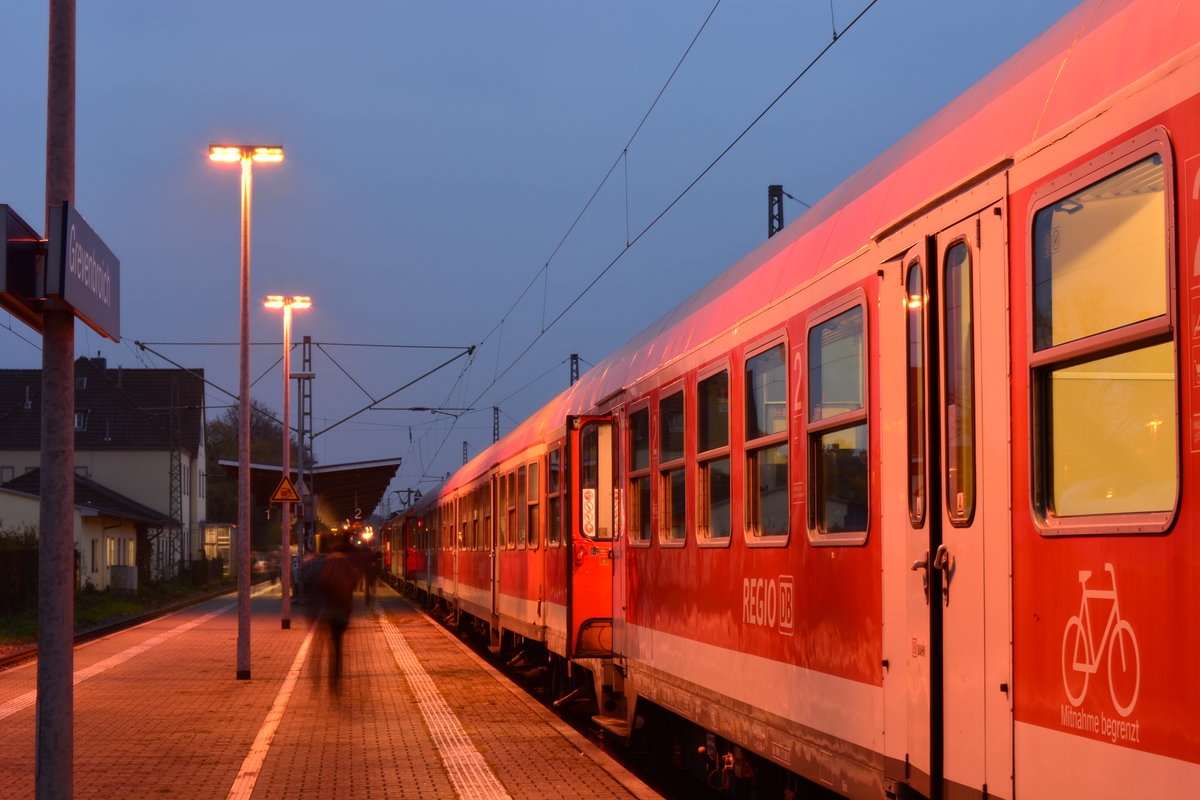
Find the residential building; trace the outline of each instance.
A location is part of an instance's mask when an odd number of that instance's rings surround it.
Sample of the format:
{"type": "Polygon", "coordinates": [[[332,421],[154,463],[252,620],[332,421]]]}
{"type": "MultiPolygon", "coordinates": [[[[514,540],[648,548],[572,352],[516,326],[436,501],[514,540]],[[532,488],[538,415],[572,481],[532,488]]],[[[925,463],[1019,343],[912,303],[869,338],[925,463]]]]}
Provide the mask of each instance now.
{"type": "MultiPolygon", "coordinates": [[[[201,532],[206,517],[205,484],[205,427],[203,370],[108,368],[103,358],[79,358],[75,364],[75,474],[126,500],[162,516],[155,524],[143,519],[136,547],[143,580],[173,577],[203,551],[201,532]]],[[[41,371],[0,369],[0,485],[40,469],[41,371]]]]}

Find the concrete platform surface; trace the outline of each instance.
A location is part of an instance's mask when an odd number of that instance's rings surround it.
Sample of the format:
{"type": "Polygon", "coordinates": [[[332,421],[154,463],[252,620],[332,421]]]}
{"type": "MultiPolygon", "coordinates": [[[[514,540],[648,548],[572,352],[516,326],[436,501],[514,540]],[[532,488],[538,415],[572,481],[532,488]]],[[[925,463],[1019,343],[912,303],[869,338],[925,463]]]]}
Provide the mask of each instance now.
{"type": "MultiPolygon", "coordinates": [[[[77,799],[183,798],[187,800],[302,798],[370,799],[379,798],[653,798],[659,796],[384,585],[373,609],[365,609],[360,595],[345,640],[343,674],[335,692],[329,681],[330,650],[324,630],[306,620],[304,605],[293,606],[292,628],[281,629],[278,586],[257,587],[252,601],[251,680],[236,680],[237,617],[234,596],[221,597],[75,648],[73,797],[77,799]]],[[[0,673],[0,799],[24,800],[35,795],[36,666],[31,664],[0,673]]]]}

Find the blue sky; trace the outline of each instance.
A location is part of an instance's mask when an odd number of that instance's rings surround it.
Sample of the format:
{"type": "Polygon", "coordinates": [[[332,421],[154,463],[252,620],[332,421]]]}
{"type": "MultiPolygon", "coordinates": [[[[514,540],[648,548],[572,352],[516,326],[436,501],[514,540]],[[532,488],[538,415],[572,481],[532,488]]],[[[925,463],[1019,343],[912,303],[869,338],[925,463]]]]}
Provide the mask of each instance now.
{"type": "MultiPolygon", "coordinates": [[[[723,0],[632,143],[630,138],[714,5],[710,0],[345,0],[210,0],[204,4],[147,0],[80,0],[78,14],[76,206],[121,260],[123,342],[115,345],[78,324],[76,352],[107,357],[110,366],[170,366],[133,343],[141,341],[229,390],[237,389],[238,170],[205,159],[209,142],[283,144],[288,160],[255,171],[251,297],[253,397],[278,409],[281,401],[280,316],[258,306],[265,294],[310,294],[315,308],[296,315],[294,333],[323,344],[314,356],[316,430],[350,415],[444,360],[451,352],[344,345],[481,345],[477,352],[383,403],[387,407],[478,407],[457,419],[427,412],[371,411],[318,437],[315,454],[322,463],[404,457],[394,489],[417,488],[461,464],[463,441],[474,456],[491,442],[492,406],[500,406],[502,432],[567,386],[569,353],[579,353],[586,369],[765,239],[768,183],[812,203],[1023,46],[1075,5],[1074,0],[878,0],[781,101],[547,333],[551,321],[787,86],[871,0],[723,0]],[[561,248],[557,246],[628,143],[628,151],[561,248]]],[[[0,198],[40,230],[43,225],[47,6],[33,0],[0,0],[0,62],[7,96],[0,131],[0,198]]],[[[0,311],[0,368],[39,368],[39,336],[0,311]]],[[[211,406],[232,402],[212,389],[211,406]]],[[[802,209],[787,199],[788,221],[802,209]]]]}

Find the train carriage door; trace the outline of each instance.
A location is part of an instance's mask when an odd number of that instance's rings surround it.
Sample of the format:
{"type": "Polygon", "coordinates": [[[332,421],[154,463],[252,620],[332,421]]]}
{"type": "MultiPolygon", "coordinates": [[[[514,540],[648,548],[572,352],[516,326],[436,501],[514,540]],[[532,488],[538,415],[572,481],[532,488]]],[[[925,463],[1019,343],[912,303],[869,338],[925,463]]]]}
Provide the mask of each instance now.
{"type": "MultiPolygon", "coordinates": [[[[928,558],[931,613],[940,647],[940,698],[942,798],[1012,797],[1011,612],[1011,573],[1008,289],[1004,206],[995,192],[996,202],[935,235],[933,255],[938,341],[937,403],[928,403],[930,430],[937,430],[937,458],[928,479],[939,484],[936,500],[928,558]]],[[[979,191],[950,205],[978,209],[979,191]]]]}
{"type": "Polygon", "coordinates": [[[570,523],[568,527],[568,627],[567,656],[572,657],[604,657],[612,654],[613,547],[616,521],[614,469],[615,465],[615,426],[612,416],[598,417],[569,417],[567,423],[566,458],[570,491],[570,523]]]}

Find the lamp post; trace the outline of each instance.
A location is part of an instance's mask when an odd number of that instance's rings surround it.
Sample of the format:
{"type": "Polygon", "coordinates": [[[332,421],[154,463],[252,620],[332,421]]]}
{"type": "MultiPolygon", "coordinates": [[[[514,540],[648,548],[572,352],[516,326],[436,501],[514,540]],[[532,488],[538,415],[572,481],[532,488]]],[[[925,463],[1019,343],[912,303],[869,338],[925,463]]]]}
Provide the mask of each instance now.
{"type": "MultiPolygon", "coordinates": [[[[290,481],[291,473],[290,442],[290,374],[291,318],[293,309],[306,309],[311,307],[311,298],[304,296],[286,297],[272,294],[264,300],[265,308],[283,309],[283,420],[283,433],[281,462],[283,475],[290,481]]],[[[281,524],[282,532],[281,582],[282,600],[281,629],[290,629],[291,609],[290,597],[291,591],[291,503],[285,500],[282,504],[281,524]]]]}
{"type": "Polygon", "coordinates": [[[250,621],[250,427],[249,312],[250,238],[252,182],[252,167],[254,162],[279,162],[283,160],[283,148],[275,146],[238,145],[209,145],[209,159],[218,162],[241,162],[241,202],[239,392],[238,551],[238,603],[237,680],[249,680],[251,676],[249,627],[250,621]]]}

